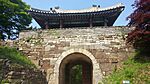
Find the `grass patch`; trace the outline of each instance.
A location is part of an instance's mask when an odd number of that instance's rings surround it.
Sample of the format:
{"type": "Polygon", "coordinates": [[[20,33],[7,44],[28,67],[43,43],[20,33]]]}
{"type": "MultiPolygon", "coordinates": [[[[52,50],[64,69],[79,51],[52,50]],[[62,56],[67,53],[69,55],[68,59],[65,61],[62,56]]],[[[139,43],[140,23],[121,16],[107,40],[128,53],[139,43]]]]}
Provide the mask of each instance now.
{"type": "Polygon", "coordinates": [[[35,68],[35,65],[25,56],[20,52],[18,51],[14,48],[4,47],[0,46],[0,59],[7,59],[14,63],[16,63],[23,66],[30,68],[34,68],[33,67],[35,68]]]}
{"type": "Polygon", "coordinates": [[[129,80],[130,82],[130,84],[150,84],[150,58],[148,54],[141,54],[140,52],[136,52],[134,56],[131,56],[128,60],[124,62],[122,68],[118,69],[119,70],[112,72],[114,73],[104,79],[103,82],[104,80],[104,84],[122,84],[122,81],[125,80],[129,80]]]}

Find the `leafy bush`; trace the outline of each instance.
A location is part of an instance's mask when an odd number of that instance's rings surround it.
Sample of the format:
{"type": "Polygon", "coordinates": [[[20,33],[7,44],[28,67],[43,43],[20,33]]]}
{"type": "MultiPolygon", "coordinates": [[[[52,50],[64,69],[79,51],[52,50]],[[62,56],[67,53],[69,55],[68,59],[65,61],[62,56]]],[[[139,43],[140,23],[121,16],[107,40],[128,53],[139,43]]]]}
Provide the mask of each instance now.
{"type": "Polygon", "coordinates": [[[4,47],[0,46],[0,59],[6,59],[11,60],[11,62],[19,64],[23,66],[30,67],[35,67],[35,65],[25,56],[14,48],[4,47]]]}

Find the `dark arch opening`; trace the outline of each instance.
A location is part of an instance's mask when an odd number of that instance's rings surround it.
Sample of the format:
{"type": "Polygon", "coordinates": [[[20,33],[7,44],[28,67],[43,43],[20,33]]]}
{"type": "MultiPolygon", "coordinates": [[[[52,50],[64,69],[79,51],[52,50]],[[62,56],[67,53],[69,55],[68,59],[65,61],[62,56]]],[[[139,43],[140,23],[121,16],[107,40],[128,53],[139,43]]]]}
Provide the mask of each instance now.
{"type": "Polygon", "coordinates": [[[74,84],[78,82],[80,84],[92,84],[92,80],[93,76],[92,78],[93,71],[93,67],[92,62],[90,58],[81,53],[73,53],[69,55],[64,58],[61,63],[59,69],[59,84],[74,84]],[[77,80],[79,81],[75,80],[77,78],[73,78],[72,79],[73,75],[77,75],[78,74],[79,76],[79,73],[74,73],[74,69],[75,70],[79,68],[81,68],[81,72],[82,70],[81,75],[83,77],[79,77],[82,79],[77,80]]]}

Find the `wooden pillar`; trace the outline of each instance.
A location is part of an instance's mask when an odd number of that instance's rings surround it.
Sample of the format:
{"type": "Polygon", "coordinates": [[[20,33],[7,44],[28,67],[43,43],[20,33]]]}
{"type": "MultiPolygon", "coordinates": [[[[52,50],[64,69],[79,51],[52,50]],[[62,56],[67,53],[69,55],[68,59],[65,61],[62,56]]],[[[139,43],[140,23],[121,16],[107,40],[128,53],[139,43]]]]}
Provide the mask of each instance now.
{"type": "Polygon", "coordinates": [[[45,22],[45,28],[48,29],[49,27],[48,22],[45,22]]]}
{"type": "Polygon", "coordinates": [[[68,77],[69,75],[67,82],[68,80],[68,84],[71,84],[72,80],[71,82],[71,77],[72,69],[71,65],[67,67],[69,67],[69,71],[68,69],[69,72],[68,77]]]}
{"type": "Polygon", "coordinates": [[[82,66],[82,84],[92,84],[92,80],[91,73],[92,75],[91,70],[91,66],[87,65],[89,64],[83,63],[82,66]]]}
{"type": "Polygon", "coordinates": [[[90,18],[90,28],[94,27],[93,26],[93,20],[94,19],[90,18]]]}
{"type": "Polygon", "coordinates": [[[108,23],[107,25],[108,21],[105,17],[104,19],[104,26],[108,26],[108,23]]]}
{"type": "Polygon", "coordinates": [[[93,26],[93,18],[91,14],[90,16],[90,22],[89,20],[90,28],[94,27],[93,26]]]}
{"type": "Polygon", "coordinates": [[[60,28],[63,28],[63,21],[64,20],[60,19],[60,28]]]}
{"type": "Polygon", "coordinates": [[[104,26],[107,26],[107,22],[104,22],[104,26]]]}

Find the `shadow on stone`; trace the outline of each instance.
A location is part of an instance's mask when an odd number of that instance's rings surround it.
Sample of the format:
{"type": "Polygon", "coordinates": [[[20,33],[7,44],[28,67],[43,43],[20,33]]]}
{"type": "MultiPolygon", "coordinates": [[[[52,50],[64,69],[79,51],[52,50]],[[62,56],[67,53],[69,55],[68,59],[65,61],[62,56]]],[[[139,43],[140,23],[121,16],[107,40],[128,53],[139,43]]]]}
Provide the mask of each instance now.
{"type": "Polygon", "coordinates": [[[141,63],[150,63],[150,51],[148,50],[138,50],[135,52],[137,52],[133,59],[134,59],[134,61],[141,63]]]}

